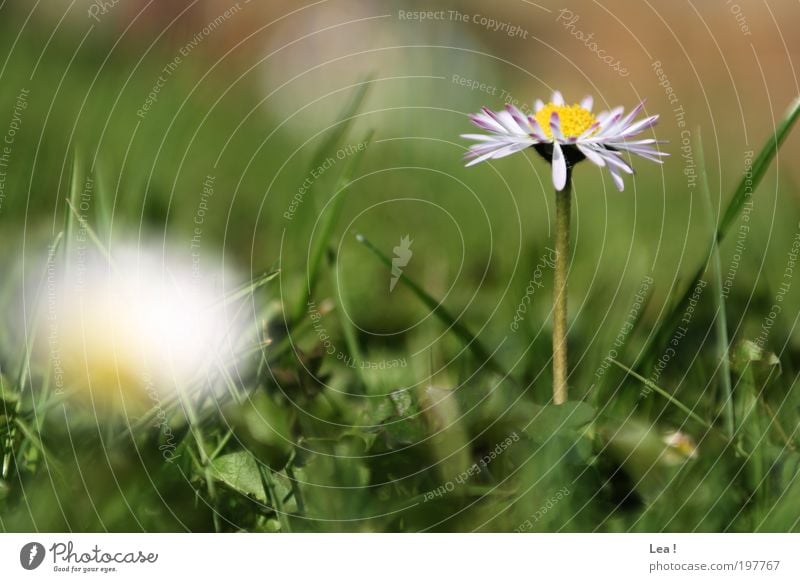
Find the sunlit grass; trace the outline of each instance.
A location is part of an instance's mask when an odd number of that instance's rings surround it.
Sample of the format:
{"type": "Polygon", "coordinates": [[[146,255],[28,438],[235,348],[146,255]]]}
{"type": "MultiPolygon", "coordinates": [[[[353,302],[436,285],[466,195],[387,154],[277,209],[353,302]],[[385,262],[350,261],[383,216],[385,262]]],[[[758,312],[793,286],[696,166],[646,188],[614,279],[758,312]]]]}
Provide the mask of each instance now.
{"type": "MultiPolygon", "coordinates": [[[[394,184],[389,176],[370,181],[376,138],[354,121],[366,101],[369,78],[357,85],[341,113],[279,187],[286,190],[345,143],[369,142],[369,148],[338,165],[311,190],[291,228],[281,231],[285,198],[264,198],[263,187],[278,169],[269,159],[241,187],[242,204],[208,219],[202,243],[251,271],[250,279],[218,296],[211,309],[244,305],[252,337],[236,346],[236,367],[199,369],[185,387],[136,412],[87,404],[78,381],[58,385],[46,357],[38,360],[35,329],[44,315],[33,308],[47,292],[47,262],[35,248],[24,271],[10,259],[0,283],[0,307],[22,319],[0,332],[0,530],[295,531],[654,531],[787,531],[800,529],[800,458],[797,433],[796,341],[784,344],[792,330],[777,321],[772,341],[753,347],[764,309],[749,311],[742,327],[730,325],[744,301],[768,307],[776,291],[759,285],[752,299],[744,286],[723,301],[718,271],[747,192],[757,197],[773,160],[800,115],[796,102],[755,159],[747,186],[742,179],[717,220],[705,209],[711,194],[704,185],[702,247],[690,250],[692,276],[680,278],[676,299],[663,307],[671,272],[659,279],[616,358],[607,355],[635,292],[582,258],[593,252],[581,238],[569,277],[587,282],[571,322],[571,400],[559,408],[551,405],[549,294],[535,295],[518,332],[508,328],[531,273],[511,274],[516,250],[509,244],[519,232],[496,189],[490,189],[486,204],[502,218],[490,253],[486,233],[474,228],[465,244],[487,253],[470,255],[465,276],[449,293],[441,281],[459,261],[427,262],[424,236],[415,243],[419,258],[399,276],[395,311],[369,302],[389,284],[393,230],[390,220],[350,226],[354,208],[394,184]],[[651,376],[701,277],[712,278],[668,370],[655,381],[651,376]],[[260,232],[253,216],[263,201],[270,233],[260,232]],[[37,298],[20,309],[18,289],[24,282],[37,298]],[[679,449],[668,436],[677,434],[697,446],[679,449]],[[462,282],[481,280],[476,292],[462,282]],[[484,268],[484,258],[502,273],[484,268]],[[390,334],[401,324],[411,331],[390,334]],[[378,340],[369,330],[388,332],[378,340]],[[202,389],[212,381],[220,390],[202,389]]],[[[192,227],[180,221],[195,213],[197,178],[211,171],[214,156],[202,150],[180,177],[172,175],[181,160],[169,155],[152,173],[148,154],[134,151],[124,170],[116,154],[93,156],[97,127],[87,129],[55,205],[59,218],[24,236],[50,251],[51,260],[65,267],[79,235],[114,269],[114,232],[121,229],[188,237],[192,227]],[[83,174],[96,177],[95,202],[87,215],[78,208],[83,174]]],[[[548,234],[525,232],[525,246],[533,261],[547,251],[548,234]]],[[[465,199],[437,176],[419,196],[465,199]]],[[[257,143],[273,119],[245,128],[245,139],[257,143]]],[[[34,200],[30,215],[51,218],[51,199],[34,200]]],[[[598,204],[580,181],[576,200],[594,212],[598,204]]],[[[16,159],[33,169],[33,148],[20,143],[16,159]]],[[[236,185],[237,169],[219,168],[221,183],[236,185]]],[[[1,220],[19,222],[26,208],[11,206],[1,220]]],[[[33,184],[45,190],[59,180],[35,174],[33,184]]],[[[224,122],[212,118],[209,135],[224,134],[224,122]]],[[[637,182],[639,190],[658,187],[645,177],[637,182]]],[[[520,202],[530,214],[531,185],[520,202]]],[[[420,223],[442,228],[433,218],[420,216],[420,223]]],[[[598,228],[582,216],[582,227],[598,228]]]]}

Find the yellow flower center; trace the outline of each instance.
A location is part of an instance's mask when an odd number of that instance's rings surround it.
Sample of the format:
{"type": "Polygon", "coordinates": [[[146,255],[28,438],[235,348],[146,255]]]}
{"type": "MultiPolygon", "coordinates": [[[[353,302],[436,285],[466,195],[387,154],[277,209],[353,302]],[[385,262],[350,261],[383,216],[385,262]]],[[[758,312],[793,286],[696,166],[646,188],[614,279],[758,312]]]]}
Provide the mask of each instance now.
{"type": "Polygon", "coordinates": [[[551,102],[546,105],[535,114],[535,119],[549,139],[553,138],[550,126],[551,117],[554,112],[558,114],[561,131],[564,137],[578,137],[596,123],[596,118],[590,111],[577,104],[573,105],[557,105],[551,102]]]}

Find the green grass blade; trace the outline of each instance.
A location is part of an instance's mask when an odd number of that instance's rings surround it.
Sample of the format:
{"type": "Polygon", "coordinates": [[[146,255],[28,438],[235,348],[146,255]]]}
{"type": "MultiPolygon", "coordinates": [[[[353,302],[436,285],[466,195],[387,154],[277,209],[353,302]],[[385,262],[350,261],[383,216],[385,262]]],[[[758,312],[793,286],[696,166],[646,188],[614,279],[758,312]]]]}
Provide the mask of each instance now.
{"type": "Polygon", "coordinates": [[[780,147],[788,136],[790,131],[800,116],[800,97],[797,97],[792,103],[775,132],[762,149],[752,165],[752,175],[743,177],[731,200],[724,214],[717,231],[717,240],[721,241],[737,218],[746,201],[748,195],[755,191],[780,147]],[[751,183],[747,184],[750,179],[751,183]]]}
{"type": "Polygon", "coordinates": [[[256,276],[248,282],[238,287],[212,305],[212,307],[219,307],[231,304],[236,302],[251,295],[256,291],[274,279],[280,274],[280,269],[269,271],[256,276]]]}
{"type": "Polygon", "coordinates": [[[74,205],[73,201],[67,199],[67,204],[69,212],[78,223],[98,249],[109,264],[113,267],[115,266],[112,256],[99,237],[83,216],[81,216],[74,205]]]}
{"type": "Polygon", "coordinates": [[[641,382],[646,386],[659,394],[668,400],[668,401],[701,425],[707,428],[711,428],[711,424],[695,413],[671,394],[648,379],[640,375],[630,368],[613,358],[609,360],[633,377],[641,382]]]}
{"type": "Polygon", "coordinates": [[[65,239],[64,241],[65,269],[68,270],[71,259],[71,253],[74,242],[74,221],[76,214],[74,210],[77,204],[80,188],[79,178],[81,165],[77,151],[74,155],[70,191],[66,202],[68,206],[66,210],[64,226],[65,239]]]}
{"type": "Polygon", "coordinates": [[[49,248],[45,268],[40,285],[38,287],[34,305],[35,309],[29,332],[29,336],[22,359],[18,368],[17,381],[16,383],[18,390],[22,391],[25,382],[25,378],[29,375],[32,355],[39,325],[42,315],[42,301],[47,283],[48,272],[50,268],[55,268],[54,263],[56,262],[59,249],[64,242],[64,232],[62,231],[57,234],[49,248]]]}
{"type": "MultiPolygon", "coordinates": [[[[793,102],[773,136],[766,143],[753,163],[751,171],[743,176],[728,205],[715,235],[716,243],[721,243],[738,217],[747,199],[757,188],[781,145],[800,116],[800,97],[793,102]]],[[[704,261],[692,278],[681,296],[673,305],[665,317],[661,319],[649,334],[647,342],[634,366],[637,367],[646,366],[655,361],[657,350],[661,348],[682,316],[683,311],[690,298],[695,287],[705,272],[711,253],[709,252],[704,261]]]]}
{"type": "MultiPolygon", "coordinates": [[[[30,443],[37,449],[44,458],[47,466],[49,470],[52,470],[60,473],[62,471],[58,457],[50,452],[45,446],[34,430],[30,427],[20,418],[15,418],[15,425],[30,443]]],[[[39,430],[39,434],[41,434],[41,430],[39,430]]]]}
{"type": "MultiPolygon", "coordinates": [[[[735,433],[735,420],[729,356],[729,340],[727,331],[725,301],[723,294],[722,275],[722,269],[719,250],[719,243],[716,236],[712,239],[712,267],[711,272],[712,276],[713,296],[715,303],[715,314],[714,321],[716,333],[716,344],[719,361],[718,373],[724,394],[723,408],[724,424],[727,434],[732,437],[735,433]]],[[[700,128],[696,129],[696,141],[695,145],[699,171],[701,188],[706,205],[709,221],[713,230],[713,210],[700,128]]]]}
{"type": "MultiPolygon", "coordinates": [[[[464,324],[454,318],[444,306],[404,273],[400,273],[400,279],[426,306],[435,316],[458,336],[481,362],[486,364],[491,370],[507,378],[512,379],[509,373],[492,357],[490,353],[470,331],[464,324]]],[[[356,239],[368,249],[386,266],[391,270],[392,266],[391,260],[361,234],[357,234],[356,239]]]]}
{"type": "Polygon", "coordinates": [[[110,190],[108,186],[109,182],[106,178],[106,174],[100,166],[95,170],[95,180],[96,182],[95,195],[96,204],[95,205],[98,230],[103,236],[108,236],[111,231],[111,206],[109,200],[109,194],[110,190]]]}
{"type": "MultiPolygon", "coordinates": [[[[368,77],[356,83],[355,88],[349,101],[340,112],[335,121],[327,132],[325,137],[313,154],[305,175],[309,176],[326,162],[326,161],[339,146],[355,121],[357,113],[362,106],[372,84],[372,78],[368,77]]],[[[298,211],[296,228],[303,232],[310,218],[315,216],[314,205],[310,205],[312,210],[298,211]]],[[[322,180],[314,179],[306,191],[305,199],[314,200],[314,193],[322,180]]]]}
{"type": "MultiPolygon", "coordinates": [[[[297,310],[292,321],[296,322],[303,316],[308,302],[314,292],[318,280],[323,257],[335,227],[339,219],[345,198],[345,194],[366,150],[364,147],[351,155],[345,167],[339,176],[329,209],[322,221],[318,235],[312,246],[307,271],[307,282],[302,302],[298,305],[297,310]]],[[[370,131],[362,143],[370,144],[374,132],[370,131]]]]}
{"type": "MultiPolygon", "coordinates": [[[[342,317],[340,320],[346,347],[355,364],[356,374],[364,390],[368,390],[368,377],[360,364],[365,360],[358,344],[356,328],[352,320],[348,317],[342,317]]],[[[336,288],[337,296],[343,300],[343,291],[337,277],[334,277],[336,288]]]]}
{"type": "Polygon", "coordinates": [[[309,168],[314,169],[320,166],[328,156],[330,151],[334,150],[349,130],[359,109],[363,105],[372,83],[372,76],[365,78],[357,83],[356,88],[350,100],[341,112],[337,118],[337,122],[333,124],[333,129],[329,132],[327,137],[320,145],[313,155],[309,168]]]}
{"type": "Polygon", "coordinates": [[[276,482],[271,469],[260,462],[256,461],[262,485],[266,499],[271,500],[275,514],[281,525],[282,532],[291,533],[292,531],[289,519],[289,514],[284,505],[283,500],[277,492],[276,482]]]}

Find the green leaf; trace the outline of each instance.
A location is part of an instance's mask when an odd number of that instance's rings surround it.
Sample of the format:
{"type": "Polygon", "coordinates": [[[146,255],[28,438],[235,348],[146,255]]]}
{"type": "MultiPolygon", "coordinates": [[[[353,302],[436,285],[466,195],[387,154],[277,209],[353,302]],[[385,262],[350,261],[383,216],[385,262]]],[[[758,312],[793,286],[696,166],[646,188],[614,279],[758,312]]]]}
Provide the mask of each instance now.
{"type": "Polygon", "coordinates": [[[267,393],[259,391],[250,396],[243,404],[233,402],[223,408],[222,414],[238,441],[242,443],[252,455],[274,469],[280,469],[286,464],[291,452],[293,440],[291,433],[291,423],[294,415],[290,411],[275,404],[267,393]]]}
{"type": "Polygon", "coordinates": [[[244,495],[252,497],[262,502],[267,502],[257,462],[249,453],[243,451],[227,454],[210,461],[212,477],[222,482],[232,489],[244,495]]]}
{"type": "Polygon", "coordinates": [[[524,430],[533,439],[539,441],[547,440],[558,434],[567,433],[573,433],[592,422],[595,416],[595,409],[585,402],[575,401],[569,401],[561,405],[548,405],[540,407],[524,430]]]}

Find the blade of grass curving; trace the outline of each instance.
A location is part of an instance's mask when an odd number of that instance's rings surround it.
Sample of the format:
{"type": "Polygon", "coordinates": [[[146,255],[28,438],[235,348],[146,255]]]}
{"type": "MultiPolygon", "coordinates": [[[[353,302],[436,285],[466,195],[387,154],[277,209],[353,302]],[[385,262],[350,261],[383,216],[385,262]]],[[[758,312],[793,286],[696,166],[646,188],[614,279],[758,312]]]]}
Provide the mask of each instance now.
{"type": "MultiPolygon", "coordinates": [[[[307,271],[307,281],[303,298],[299,304],[292,320],[296,322],[302,317],[308,302],[314,292],[318,280],[323,257],[334,229],[339,220],[345,198],[345,194],[365,152],[366,147],[351,155],[345,167],[338,178],[329,210],[322,219],[318,236],[314,242],[311,251],[307,271]]],[[[368,145],[371,141],[374,132],[370,131],[361,142],[368,145]]]]}
{"type": "Polygon", "coordinates": [[[788,136],[790,131],[800,116],[800,97],[797,97],[791,104],[774,134],[766,143],[752,164],[751,176],[744,175],[729,204],[717,230],[717,240],[721,241],[737,218],[747,199],[755,190],[763,178],[772,160],[781,146],[788,136]]]}
{"type": "MultiPolygon", "coordinates": [[[[356,83],[350,99],[340,112],[335,121],[325,133],[325,137],[313,154],[305,176],[319,176],[318,169],[323,166],[340,144],[349,131],[356,119],[357,114],[365,100],[373,81],[373,76],[367,76],[356,83]]],[[[316,214],[309,210],[304,211],[300,210],[296,216],[296,229],[304,232],[309,219],[316,214]]],[[[315,189],[320,185],[320,180],[315,178],[311,182],[306,190],[304,199],[314,199],[315,189]]]]}
{"type": "Polygon", "coordinates": [[[69,270],[71,259],[71,252],[74,241],[74,221],[76,214],[74,210],[77,203],[78,194],[80,187],[78,178],[81,166],[78,152],[75,152],[74,155],[69,196],[66,201],[68,206],[65,213],[64,221],[64,267],[65,271],[69,270]]]}
{"type": "MultiPolygon", "coordinates": [[[[490,369],[506,378],[513,380],[509,373],[493,358],[491,354],[469,330],[465,325],[452,316],[442,304],[430,295],[418,284],[408,277],[405,273],[401,273],[399,278],[428,308],[431,312],[460,338],[479,360],[487,365],[490,369]]],[[[375,255],[387,268],[392,269],[392,261],[361,234],[357,234],[356,239],[375,255]]]]}
{"type": "Polygon", "coordinates": [[[228,305],[249,296],[262,287],[277,277],[280,273],[280,269],[268,271],[256,276],[248,282],[241,285],[211,305],[212,308],[228,305]]]}
{"type": "Polygon", "coordinates": [[[333,128],[314,153],[309,169],[314,169],[321,166],[331,151],[336,148],[353,123],[355,119],[356,114],[363,104],[369,91],[374,78],[371,74],[357,82],[355,89],[350,100],[337,117],[337,122],[333,123],[333,128]]]}
{"type": "Polygon", "coordinates": [[[34,300],[34,313],[29,331],[30,335],[25,347],[25,352],[18,368],[17,381],[17,387],[22,390],[25,376],[28,374],[30,367],[30,362],[33,351],[33,346],[36,335],[36,331],[41,320],[42,303],[42,299],[48,276],[49,269],[54,268],[57,255],[60,248],[64,242],[64,232],[60,231],[55,237],[48,250],[45,269],[34,300]]]}
{"type": "Polygon", "coordinates": [[[210,461],[214,461],[221,453],[233,435],[234,434],[232,429],[228,429],[223,437],[209,456],[210,461]]]}
{"type": "Polygon", "coordinates": [[[99,164],[95,171],[95,177],[97,185],[95,193],[96,205],[96,217],[98,226],[98,230],[103,236],[108,236],[111,231],[111,206],[109,202],[109,193],[108,182],[106,179],[106,175],[102,168],[99,164]]]}
{"type": "MultiPolygon", "coordinates": [[[[206,488],[211,502],[215,506],[218,500],[216,488],[212,472],[213,468],[208,453],[210,449],[207,443],[202,423],[200,423],[197,417],[192,400],[188,395],[178,393],[182,408],[186,414],[190,428],[189,432],[194,440],[199,454],[199,458],[192,456],[197,465],[198,473],[202,475],[206,482],[206,488]]],[[[221,526],[218,513],[215,509],[213,522],[217,531],[221,531],[221,526]]]]}
{"type": "MultiPolygon", "coordinates": [[[[342,317],[340,320],[346,346],[351,358],[355,360],[356,364],[355,366],[356,374],[364,391],[368,390],[368,378],[361,365],[364,360],[360,347],[357,340],[357,335],[354,323],[349,317],[342,317]]],[[[343,295],[343,291],[339,283],[339,277],[334,277],[337,295],[342,301],[343,295]]],[[[334,259],[338,264],[338,258],[334,259]]]]}
{"type": "Polygon", "coordinates": [[[659,394],[665,398],[671,403],[685,413],[691,418],[706,428],[712,428],[711,424],[695,413],[671,394],[648,379],[640,375],[630,368],[613,358],[609,360],[633,377],[641,382],[646,386],[659,394]]]}
{"type": "MultiPolygon", "coordinates": [[[[713,298],[715,303],[715,311],[714,322],[716,334],[716,345],[719,361],[718,373],[724,394],[724,400],[722,404],[725,430],[732,438],[735,433],[735,420],[729,354],[729,340],[727,331],[725,301],[723,294],[722,273],[718,238],[713,236],[711,246],[713,298]]],[[[713,210],[700,127],[696,131],[696,137],[695,146],[702,193],[707,206],[707,214],[712,232],[714,227],[713,210]]]]}
{"type": "MultiPolygon", "coordinates": [[[[20,418],[16,418],[14,424],[31,444],[35,447],[44,458],[49,470],[55,471],[60,474],[62,471],[58,456],[51,453],[48,448],[44,445],[39,437],[34,430],[30,427],[20,418]]],[[[38,433],[41,434],[41,429],[38,433]]]]}
{"type": "Polygon", "coordinates": [[[104,257],[113,268],[115,268],[115,264],[111,255],[96,233],[89,224],[84,217],[80,215],[71,200],[67,200],[67,204],[71,215],[77,220],[80,226],[86,233],[104,257]]]}
{"type": "MultiPolygon", "coordinates": [[[[781,145],[800,116],[800,96],[793,101],[775,132],[769,139],[754,161],[749,172],[744,175],[725,211],[715,234],[716,243],[721,243],[738,217],[747,199],[757,188],[781,145]]],[[[646,367],[656,360],[658,350],[664,345],[680,319],[696,285],[701,281],[711,255],[710,251],[704,261],[690,280],[683,293],[668,312],[650,332],[644,347],[634,363],[634,367],[639,368],[646,367]]]]}

